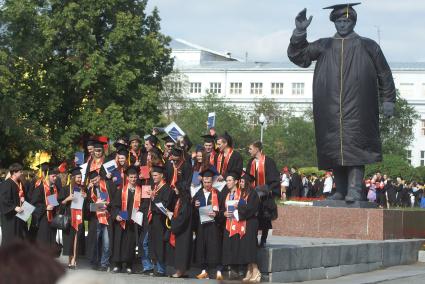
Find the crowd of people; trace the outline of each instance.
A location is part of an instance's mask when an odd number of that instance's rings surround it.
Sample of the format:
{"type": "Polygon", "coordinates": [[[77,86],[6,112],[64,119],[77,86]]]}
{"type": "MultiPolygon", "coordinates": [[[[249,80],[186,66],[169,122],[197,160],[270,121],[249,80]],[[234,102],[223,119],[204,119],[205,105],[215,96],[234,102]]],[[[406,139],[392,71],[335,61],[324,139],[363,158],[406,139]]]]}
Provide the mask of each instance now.
{"type": "Polygon", "coordinates": [[[85,141],[86,158],[83,164],[70,164],[65,172],[62,166],[47,162],[39,164],[33,180],[24,176],[22,164],[16,163],[10,165],[8,176],[0,185],[0,205],[3,247],[17,239],[24,239],[50,248],[60,254],[69,256],[68,268],[76,270],[79,255],[85,254],[95,270],[115,272],[135,273],[133,268],[136,261],[141,261],[141,273],[161,277],[166,276],[166,266],[174,267],[173,274],[167,276],[178,278],[185,276],[193,263],[200,269],[197,279],[223,279],[223,271],[228,271],[230,278],[242,278],[248,282],[260,282],[261,276],[257,263],[257,249],[266,245],[268,231],[272,226],[272,220],[278,217],[274,196],[280,195],[280,177],[275,162],[262,152],[262,142],[254,142],[249,147],[250,158],[245,165],[242,156],[234,147],[232,138],[227,132],[218,136],[213,129],[207,134],[202,136],[204,143],[191,152],[192,144],[187,136],[180,136],[175,139],[167,135],[160,138],[156,130],[142,140],[137,134],[117,139],[111,148],[105,151],[105,143],[95,138],[85,141]],[[35,207],[28,223],[15,216],[27,208],[26,203],[35,207]],[[56,238],[58,230],[62,230],[63,246],[59,246],[56,238]],[[256,238],[261,231],[261,239],[256,238]],[[111,164],[117,167],[109,168],[111,164]]]}

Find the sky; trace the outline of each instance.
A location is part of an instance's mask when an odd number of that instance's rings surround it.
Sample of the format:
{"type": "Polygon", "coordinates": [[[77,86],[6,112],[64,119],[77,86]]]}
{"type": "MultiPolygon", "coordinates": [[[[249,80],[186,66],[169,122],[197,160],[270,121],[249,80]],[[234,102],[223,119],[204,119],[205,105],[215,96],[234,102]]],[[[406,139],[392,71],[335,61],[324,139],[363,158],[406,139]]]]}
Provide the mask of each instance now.
{"type": "MultiPolygon", "coordinates": [[[[248,52],[248,61],[288,61],[286,51],[290,37],[295,26],[295,17],[303,8],[307,8],[307,16],[313,15],[313,20],[307,31],[309,41],[313,41],[319,38],[332,36],[335,32],[334,24],[328,20],[330,11],[321,8],[335,4],[348,3],[344,2],[322,0],[176,0],[148,0],[148,12],[156,6],[160,12],[162,32],[174,38],[183,39],[192,43],[223,53],[230,52],[233,57],[244,59],[248,52]]],[[[381,47],[388,61],[393,62],[412,62],[425,61],[425,0],[368,0],[355,7],[358,14],[357,26],[355,30],[359,35],[370,38],[378,42],[378,30],[380,30],[380,41],[381,47]]]]}

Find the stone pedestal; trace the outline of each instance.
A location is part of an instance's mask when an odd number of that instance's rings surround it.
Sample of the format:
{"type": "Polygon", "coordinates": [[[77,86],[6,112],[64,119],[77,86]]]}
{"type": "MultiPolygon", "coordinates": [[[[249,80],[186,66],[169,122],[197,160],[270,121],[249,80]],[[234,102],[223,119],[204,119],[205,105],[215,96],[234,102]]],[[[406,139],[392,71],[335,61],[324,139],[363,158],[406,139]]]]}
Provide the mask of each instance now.
{"type": "Polygon", "coordinates": [[[322,200],[318,201],[313,201],[313,206],[318,207],[331,207],[352,208],[370,208],[368,209],[376,208],[378,207],[377,203],[374,203],[366,201],[362,201],[348,202],[341,200],[322,200]]]}
{"type": "Polygon", "coordinates": [[[278,206],[278,219],[273,222],[273,235],[283,236],[304,237],[349,239],[372,240],[404,239],[417,238],[425,238],[425,211],[410,211],[391,209],[339,208],[341,207],[324,207],[310,206],[302,207],[285,205],[287,206],[278,206]]]}

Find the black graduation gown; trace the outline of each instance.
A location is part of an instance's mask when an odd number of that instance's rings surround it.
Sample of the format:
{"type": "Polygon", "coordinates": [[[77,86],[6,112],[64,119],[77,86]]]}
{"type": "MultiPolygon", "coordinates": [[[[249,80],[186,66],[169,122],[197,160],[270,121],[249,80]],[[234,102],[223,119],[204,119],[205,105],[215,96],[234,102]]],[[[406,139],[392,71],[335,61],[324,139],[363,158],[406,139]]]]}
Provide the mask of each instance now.
{"type": "Polygon", "coordinates": [[[317,61],[315,67],[313,82],[313,113],[314,117],[317,152],[319,169],[330,169],[340,166],[358,166],[382,161],[381,144],[379,130],[379,121],[378,94],[382,97],[384,102],[396,102],[396,92],[392,75],[390,68],[378,44],[370,39],[362,37],[354,33],[343,39],[337,34],[333,37],[320,39],[311,43],[307,42],[307,34],[294,32],[290,40],[288,51],[288,57],[292,62],[301,67],[309,67],[313,61],[317,61]]]}
{"type": "MultiPolygon", "coordinates": [[[[196,231],[195,252],[195,262],[201,265],[206,264],[211,267],[217,265],[221,263],[222,243],[222,218],[218,213],[215,218],[215,222],[213,222],[202,224],[200,222],[199,214],[199,210],[195,208],[193,216],[195,224],[196,231]]],[[[212,194],[210,193],[207,202],[205,199],[203,188],[202,188],[193,196],[193,203],[198,200],[201,204],[201,206],[210,205],[212,204],[212,194]]],[[[220,202],[222,198],[219,192],[218,196],[219,200],[219,207],[221,207],[220,202]]]]}
{"type": "MultiPolygon", "coordinates": [[[[86,256],[91,258],[94,251],[97,245],[99,245],[97,242],[97,237],[96,233],[98,221],[97,217],[96,212],[90,212],[90,204],[94,203],[91,197],[91,188],[87,194],[87,198],[88,202],[85,202],[85,208],[84,217],[88,222],[88,228],[87,243],[86,256]]],[[[116,193],[119,193],[116,188],[115,184],[111,181],[106,181],[106,185],[110,201],[110,202],[107,206],[107,211],[111,212],[112,205],[112,201],[114,198],[116,193]]],[[[111,219],[109,216],[108,221],[109,244],[112,252],[113,246],[113,241],[112,243],[113,236],[113,232],[111,224],[111,219]]],[[[96,189],[93,194],[97,195],[96,189]]]]}
{"type": "Polygon", "coordinates": [[[15,182],[10,178],[5,181],[0,183],[0,213],[1,221],[2,237],[2,241],[1,245],[6,245],[16,239],[23,239],[26,235],[26,223],[22,220],[16,217],[16,213],[15,208],[20,206],[19,189],[15,182]]]}
{"type": "Polygon", "coordinates": [[[128,191],[127,205],[128,219],[130,219],[126,221],[125,229],[122,228],[120,224],[116,219],[122,209],[121,207],[122,197],[121,191],[115,195],[112,205],[112,220],[113,232],[114,232],[112,241],[113,245],[112,256],[112,261],[116,263],[123,262],[128,264],[132,264],[134,260],[135,256],[135,252],[137,237],[137,227],[138,225],[131,220],[131,215],[133,211],[133,208],[135,192],[128,191]]]}
{"type": "MultiPolygon", "coordinates": [[[[193,171],[192,167],[191,160],[185,160],[178,171],[177,176],[177,181],[183,181],[186,186],[186,190],[190,193],[190,187],[192,180],[193,171]]],[[[166,175],[165,173],[165,178],[167,183],[170,184],[172,180],[174,172],[173,162],[170,160],[168,160],[165,165],[166,175]]]]}
{"type": "Polygon", "coordinates": [[[232,156],[230,158],[227,167],[227,169],[224,173],[223,169],[225,157],[224,156],[221,163],[221,167],[222,168],[218,169],[218,161],[219,153],[216,154],[214,160],[214,166],[223,177],[226,177],[226,174],[230,172],[234,172],[240,175],[242,175],[243,167],[243,159],[241,155],[238,151],[233,150],[232,156]]]}
{"type": "MultiPolygon", "coordinates": [[[[270,202],[274,202],[273,195],[280,196],[280,175],[275,164],[274,160],[266,156],[265,159],[265,174],[266,184],[270,190],[270,194],[261,197],[259,211],[258,213],[259,227],[260,230],[264,230],[271,229],[272,227],[271,219],[264,216],[264,205],[266,205],[265,201],[270,202]]],[[[250,172],[251,166],[254,161],[255,164],[254,157],[248,161],[246,168],[247,172],[250,172]]],[[[258,172],[256,169],[255,173],[255,177],[257,178],[258,172]]],[[[257,182],[255,185],[257,186],[257,182]]]]}
{"type": "Polygon", "coordinates": [[[149,225],[149,252],[152,259],[161,263],[165,263],[166,257],[166,243],[164,237],[166,231],[166,227],[165,222],[166,216],[159,210],[155,204],[161,202],[165,207],[171,211],[173,211],[173,202],[175,193],[168,184],[165,184],[158,192],[154,199],[150,203],[152,215],[152,219],[149,225]]]}
{"type": "MultiPolygon", "coordinates": [[[[85,230],[84,221],[78,226],[78,230],[77,232],[71,224],[67,230],[62,230],[63,248],[63,255],[72,256],[74,253],[73,249],[75,236],[77,235],[77,247],[76,249],[77,255],[84,255],[85,247],[85,230]]],[[[65,205],[61,204],[61,206],[68,216],[71,223],[71,200],[65,205]]],[[[69,187],[65,187],[61,192],[61,200],[63,200],[69,196],[69,187]]],[[[86,203],[87,197],[83,204],[83,221],[84,219],[84,203],[86,203]]]]}
{"type": "Polygon", "coordinates": [[[172,247],[168,241],[167,246],[167,254],[166,261],[168,265],[173,266],[176,270],[185,271],[189,270],[191,262],[193,237],[191,224],[192,222],[192,207],[189,199],[180,199],[181,204],[176,218],[174,215],[171,220],[171,227],[170,231],[175,234],[175,247],[172,247]]]}
{"type": "Polygon", "coordinates": [[[239,234],[235,234],[231,238],[229,232],[225,229],[224,231],[222,257],[223,265],[244,265],[250,263],[256,263],[257,246],[257,242],[258,220],[256,215],[258,211],[259,201],[258,194],[253,190],[249,195],[246,204],[242,205],[239,202],[238,209],[240,220],[246,220],[246,233],[241,239],[239,234]]]}
{"type": "MultiPolygon", "coordinates": [[[[57,229],[51,227],[48,221],[47,216],[47,210],[43,183],[40,183],[34,190],[32,196],[31,203],[36,207],[34,211],[32,216],[32,220],[38,228],[35,240],[41,243],[46,245],[53,246],[56,244],[56,237],[57,229]]],[[[63,199],[62,198],[63,194],[61,192],[62,189],[56,183],[57,189],[58,200],[59,204],[63,199]]],[[[52,210],[53,214],[53,218],[58,211],[60,206],[57,206],[52,210]]],[[[53,190],[49,193],[53,194],[53,190]]]]}
{"type": "Polygon", "coordinates": [[[296,172],[294,173],[293,173],[291,177],[290,184],[291,192],[290,197],[299,197],[301,196],[302,188],[302,181],[300,175],[296,172]]]}

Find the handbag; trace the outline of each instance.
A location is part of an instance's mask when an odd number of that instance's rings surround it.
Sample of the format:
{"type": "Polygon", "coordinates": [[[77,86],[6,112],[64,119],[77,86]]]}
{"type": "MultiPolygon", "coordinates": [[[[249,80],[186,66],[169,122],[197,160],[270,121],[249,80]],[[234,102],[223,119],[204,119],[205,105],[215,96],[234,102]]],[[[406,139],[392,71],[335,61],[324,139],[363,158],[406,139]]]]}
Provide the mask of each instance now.
{"type": "Polygon", "coordinates": [[[54,217],[50,225],[52,227],[61,230],[68,230],[70,226],[70,218],[68,214],[67,213],[67,208],[66,206],[64,210],[60,210],[54,217]]]}

